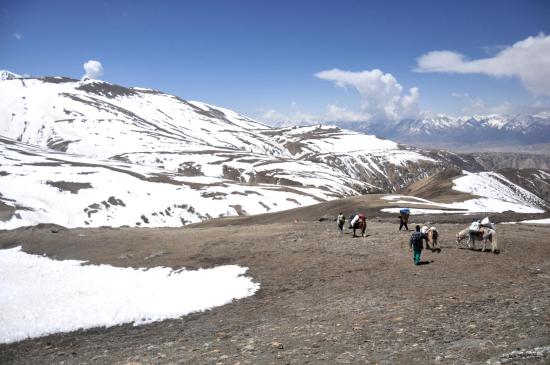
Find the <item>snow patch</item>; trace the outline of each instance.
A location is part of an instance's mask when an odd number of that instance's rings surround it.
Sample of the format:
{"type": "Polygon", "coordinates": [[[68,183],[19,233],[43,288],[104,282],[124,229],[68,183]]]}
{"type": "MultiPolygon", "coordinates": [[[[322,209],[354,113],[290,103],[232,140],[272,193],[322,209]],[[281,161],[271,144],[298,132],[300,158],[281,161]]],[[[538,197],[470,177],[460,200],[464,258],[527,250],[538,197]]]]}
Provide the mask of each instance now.
{"type": "Polygon", "coordinates": [[[0,343],[8,343],[22,340],[29,337],[37,337],[59,332],[65,332],[96,327],[106,327],[127,323],[138,325],[179,317],[193,312],[202,311],[252,295],[259,289],[260,284],[252,282],[251,278],[242,276],[248,269],[235,265],[229,265],[191,271],[159,267],[148,269],[123,268],[106,265],[83,265],[84,261],[68,260],[61,261],[22,252],[20,247],[0,251],[0,343]]]}

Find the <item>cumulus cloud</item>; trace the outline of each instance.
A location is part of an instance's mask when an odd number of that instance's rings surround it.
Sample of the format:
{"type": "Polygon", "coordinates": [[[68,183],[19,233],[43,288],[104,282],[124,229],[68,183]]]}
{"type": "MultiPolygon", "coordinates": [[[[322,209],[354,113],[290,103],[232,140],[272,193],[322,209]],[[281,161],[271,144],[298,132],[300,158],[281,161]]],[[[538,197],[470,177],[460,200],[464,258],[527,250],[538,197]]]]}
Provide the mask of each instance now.
{"type": "Polygon", "coordinates": [[[361,97],[361,114],[363,117],[387,120],[397,120],[409,117],[415,117],[418,113],[419,89],[414,87],[410,89],[408,94],[403,93],[403,88],[397,81],[393,75],[389,73],[385,73],[378,69],[368,70],[358,72],[346,71],[338,69],[332,69],[319,72],[314,75],[320,79],[334,82],[335,85],[343,88],[354,87],[361,97]]]}
{"type": "Polygon", "coordinates": [[[535,94],[550,95],[550,37],[542,33],[536,36],[527,38],[501,50],[492,57],[470,60],[465,56],[459,53],[447,50],[430,52],[418,58],[416,72],[438,72],[472,74],[484,74],[496,77],[518,77],[525,87],[535,94]]]}
{"type": "Polygon", "coordinates": [[[84,72],[85,70],[85,75],[82,76],[82,79],[100,79],[100,78],[103,74],[104,69],[101,63],[101,62],[94,60],[90,60],[83,64],[84,72]]]}
{"type": "Polygon", "coordinates": [[[14,33],[13,36],[15,39],[19,40],[23,38],[23,35],[20,33],[14,33]]]}

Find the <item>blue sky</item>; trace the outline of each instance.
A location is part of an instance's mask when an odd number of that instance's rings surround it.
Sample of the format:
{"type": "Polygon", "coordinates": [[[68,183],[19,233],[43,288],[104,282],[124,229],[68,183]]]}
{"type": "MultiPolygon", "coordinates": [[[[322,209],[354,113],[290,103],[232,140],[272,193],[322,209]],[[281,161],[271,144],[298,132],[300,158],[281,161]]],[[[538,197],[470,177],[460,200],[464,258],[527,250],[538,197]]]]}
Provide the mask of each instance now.
{"type": "Polygon", "coordinates": [[[366,119],[378,120],[414,116],[423,111],[456,115],[472,113],[511,112],[550,109],[550,48],[550,2],[546,1],[264,1],[17,1],[5,0],[0,3],[0,67],[22,74],[39,75],[61,75],[79,78],[84,74],[83,64],[90,59],[102,63],[104,80],[122,85],[151,87],[192,100],[198,100],[225,107],[265,120],[366,119]],[[454,53],[428,53],[434,51],[450,51],[454,53]],[[424,55],[422,66],[417,60],[424,55]]]}

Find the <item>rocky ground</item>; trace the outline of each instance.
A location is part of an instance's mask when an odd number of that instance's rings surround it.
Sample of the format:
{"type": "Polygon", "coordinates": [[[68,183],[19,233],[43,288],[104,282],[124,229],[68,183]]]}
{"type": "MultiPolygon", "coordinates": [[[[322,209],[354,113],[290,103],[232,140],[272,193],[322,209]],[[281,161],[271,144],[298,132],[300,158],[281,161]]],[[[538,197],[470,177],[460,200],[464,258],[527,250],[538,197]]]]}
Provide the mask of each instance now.
{"type": "Polygon", "coordinates": [[[339,236],[333,222],[274,223],[176,229],[58,229],[46,226],[0,232],[0,248],[23,245],[24,251],[62,259],[81,259],[118,266],[147,267],[160,266],[196,268],[236,263],[250,268],[248,273],[262,288],[255,295],[209,311],[143,326],[126,325],[60,334],[0,346],[0,364],[66,363],[151,364],[169,363],[206,364],[343,364],[367,363],[392,364],[430,363],[453,364],[502,363],[550,364],[550,226],[498,225],[500,254],[455,248],[453,235],[466,225],[451,223],[448,215],[438,223],[442,252],[423,251],[424,265],[414,266],[407,245],[410,232],[398,232],[396,223],[389,218],[369,220],[368,238],[352,238],[349,233],[339,236]]]}

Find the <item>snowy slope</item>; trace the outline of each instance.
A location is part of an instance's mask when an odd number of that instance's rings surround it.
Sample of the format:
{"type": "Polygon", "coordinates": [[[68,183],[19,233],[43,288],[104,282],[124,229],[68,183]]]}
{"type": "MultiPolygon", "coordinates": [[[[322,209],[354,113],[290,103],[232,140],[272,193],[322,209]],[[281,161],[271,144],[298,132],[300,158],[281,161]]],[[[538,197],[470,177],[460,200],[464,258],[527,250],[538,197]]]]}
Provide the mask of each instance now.
{"type": "Polygon", "coordinates": [[[284,155],[285,151],[268,139],[250,131],[266,127],[232,112],[216,108],[200,103],[190,103],[173,96],[152,90],[126,88],[95,80],[80,81],[62,78],[44,78],[40,79],[13,79],[3,80],[0,87],[0,135],[27,143],[83,155],[110,158],[119,154],[141,151],[145,152],[168,151],[172,152],[210,148],[223,148],[275,155],[284,155]]]}
{"type": "Polygon", "coordinates": [[[156,168],[47,150],[0,137],[0,185],[1,199],[6,209],[11,209],[11,216],[0,222],[0,230],[41,223],[56,223],[67,227],[98,226],[178,226],[190,222],[196,222],[214,217],[282,210],[315,203],[329,198],[324,190],[311,187],[292,187],[270,184],[249,185],[223,179],[203,176],[188,177],[175,174],[156,168]]]}
{"type": "MultiPolygon", "coordinates": [[[[487,213],[494,212],[514,211],[520,213],[543,213],[547,203],[535,195],[513,183],[500,174],[492,172],[486,172],[472,173],[467,171],[463,171],[463,175],[457,178],[453,179],[453,190],[471,194],[478,197],[461,202],[449,203],[443,204],[420,198],[408,196],[391,195],[383,198],[405,206],[410,205],[415,205],[426,206],[426,209],[418,208],[411,210],[413,214],[428,213],[472,213],[483,212],[487,213]]],[[[383,211],[395,213],[399,211],[399,208],[384,208],[383,211]]]]}

